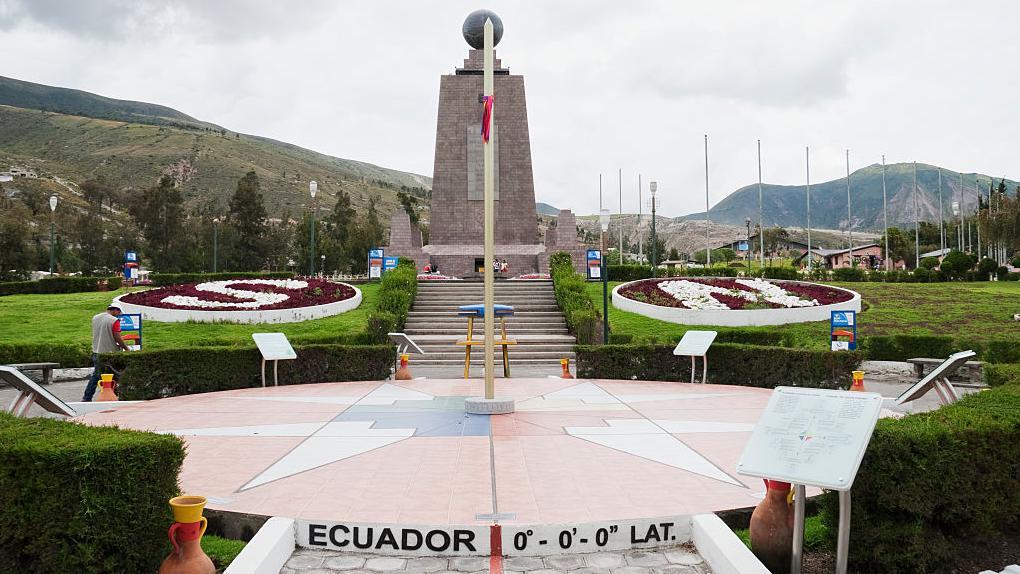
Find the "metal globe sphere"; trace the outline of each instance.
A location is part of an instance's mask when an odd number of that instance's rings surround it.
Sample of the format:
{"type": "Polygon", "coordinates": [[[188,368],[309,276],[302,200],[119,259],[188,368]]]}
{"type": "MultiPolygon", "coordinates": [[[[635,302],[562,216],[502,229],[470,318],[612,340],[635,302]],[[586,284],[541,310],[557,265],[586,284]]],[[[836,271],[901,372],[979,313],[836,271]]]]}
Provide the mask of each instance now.
{"type": "Polygon", "coordinates": [[[493,24],[493,47],[498,44],[503,34],[503,27],[501,19],[493,11],[485,9],[481,9],[473,12],[468,15],[463,24],[462,29],[463,37],[470,46],[475,49],[483,49],[484,45],[484,24],[487,19],[491,19],[493,24]]]}

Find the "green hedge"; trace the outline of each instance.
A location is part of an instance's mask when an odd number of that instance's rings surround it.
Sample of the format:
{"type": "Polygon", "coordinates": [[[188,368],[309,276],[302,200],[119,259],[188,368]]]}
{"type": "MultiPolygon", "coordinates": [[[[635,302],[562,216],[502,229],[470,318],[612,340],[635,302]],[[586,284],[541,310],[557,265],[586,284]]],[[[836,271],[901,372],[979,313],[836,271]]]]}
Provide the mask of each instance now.
{"type": "Polygon", "coordinates": [[[1020,339],[1007,339],[984,341],[974,341],[947,335],[870,335],[861,338],[861,348],[870,360],[884,360],[903,361],[913,358],[925,357],[934,358],[944,358],[955,352],[966,350],[974,350],[978,355],[978,359],[993,363],[1020,363],[1020,339]]]}
{"type": "Polygon", "coordinates": [[[0,364],[39,362],[58,362],[63,368],[82,367],[91,366],[91,343],[0,343],[0,364]]]}
{"type": "Polygon", "coordinates": [[[182,441],[174,436],[86,425],[44,418],[21,419],[0,412],[0,572],[71,573],[155,572],[170,549],[166,532],[172,521],[167,500],[178,494],[177,478],[185,453],[182,441]]]}
{"type": "Polygon", "coordinates": [[[601,342],[603,337],[602,316],[593,299],[587,294],[585,278],[576,272],[572,263],[570,254],[563,252],[556,252],[550,258],[550,273],[554,286],[554,293],[558,306],[563,313],[569,330],[575,335],[577,341],[582,344],[593,344],[601,342]]]}
{"type": "MultiPolygon", "coordinates": [[[[848,387],[852,370],[858,367],[864,356],[858,352],[842,352],[747,345],[731,343],[716,343],[709,349],[708,356],[709,369],[708,378],[710,383],[771,388],[778,386],[794,386],[827,388],[848,387]]],[[[673,356],[671,345],[626,345],[576,346],[578,378],[583,378],[676,381],[690,380],[690,358],[673,356]]]]}
{"type": "MultiPolygon", "coordinates": [[[[950,572],[954,556],[977,540],[993,542],[1020,526],[1020,385],[1012,384],[967,396],[957,403],[931,412],[910,415],[899,420],[879,419],[852,489],[852,542],[850,546],[850,571],[891,573],[950,572]]],[[[838,503],[834,492],[821,497],[821,511],[833,537],[837,531],[838,503]]]]}
{"type": "Polygon", "coordinates": [[[1020,385],[1020,364],[1016,363],[1006,363],[1004,364],[988,364],[984,366],[983,372],[984,380],[989,386],[994,387],[1010,384],[1020,385]]]}
{"type": "Polygon", "coordinates": [[[100,291],[100,284],[105,282],[107,290],[116,290],[120,288],[122,283],[122,278],[118,276],[112,277],[90,277],[68,276],[46,277],[37,281],[7,282],[0,283],[0,296],[22,294],[50,294],[100,291]]]}
{"type": "Polygon", "coordinates": [[[281,271],[277,272],[230,272],[208,273],[151,273],[148,277],[153,285],[160,286],[187,283],[196,283],[200,282],[255,278],[266,279],[286,279],[293,278],[295,274],[289,271],[281,271]]]}
{"type": "MultiPolygon", "coordinates": [[[[256,347],[192,347],[178,349],[112,354],[106,356],[115,369],[120,371],[118,394],[122,400],[146,400],[174,396],[261,386],[260,370],[261,356],[256,347]]],[[[395,347],[389,344],[371,345],[342,345],[316,344],[295,346],[298,359],[279,362],[279,383],[283,385],[365,380],[382,380],[388,377],[395,359],[395,347]]],[[[272,385],[272,364],[266,364],[267,383],[272,385]]]]}

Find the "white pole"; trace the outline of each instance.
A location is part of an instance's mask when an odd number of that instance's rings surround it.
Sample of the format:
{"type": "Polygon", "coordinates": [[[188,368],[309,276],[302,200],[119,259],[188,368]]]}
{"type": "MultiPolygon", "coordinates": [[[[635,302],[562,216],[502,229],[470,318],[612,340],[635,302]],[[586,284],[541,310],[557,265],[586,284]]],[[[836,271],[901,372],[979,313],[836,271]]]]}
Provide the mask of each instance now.
{"type": "Polygon", "coordinates": [[[943,209],[942,186],[942,177],[941,166],[938,169],[938,184],[939,206],[939,220],[940,242],[940,249],[944,251],[946,244],[944,232],[943,209]]]}
{"type": "Polygon", "coordinates": [[[758,186],[759,204],[758,208],[759,216],[758,227],[760,250],[760,265],[763,270],[764,268],[764,239],[763,216],[763,202],[762,179],[761,156],[761,145],[760,140],[757,140],[758,162],[758,186]]]}
{"type": "Polygon", "coordinates": [[[712,263],[711,259],[710,234],[711,221],[710,216],[709,191],[709,174],[708,151],[708,137],[705,133],[704,140],[705,166],[705,182],[706,204],[706,219],[705,242],[707,266],[711,267],[712,263]]]}
{"type": "Polygon", "coordinates": [[[919,265],[919,216],[918,197],[917,174],[916,160],[913,164],[913,182],[914,190],[913,194],[915,217],[915,270],[919,265]]]}
{"type": "Polygon", "coordinates": [[[642,178],[639,172],[638,177],[639,207],[638,222],[637,224],[639,245],[639,263],[643,263],[643,232],[641,227],[643,216],[642,193],[642,178]]]}
{"type": "Polygon", "coordinates": [[[959,206],[959,216],[958,243],[958,247],[961,252],[965,252],[963,229],[964,225],[963,226],[964,216],[963,206],[964,192],[963,194],[964,184],[963,175],[960,171],[959,176],[960,203],[959,206]]]}
{"type": "MultiPolygon", "coordinates": [[[[494,255],[494,144],[491,137],[489,142],[483,142],[484,150],[484,263],[485,267],[484,280],[484,354],[485,399],[494,399],[494,273],[493,269],[494,255]]],[[[483,91],[484,95],[492,97],[494,89],[493,69],[494,65],[494,44],[493,21],[487,17],[484,26],[484,62],[483,91]]],[[[494,105],[493,113],[490,117],[490,129],[495,136],[494,105]]]]}
{"type": "Polygon", "coordinates": [[[805,146],[806,170],[806,189],[807,223],[807,243],[808,249],[806,257],[808,261],[807,266],[808,271],[811,271],[813,266],[812,258],[811,239],[811,211],[810,178],[809,155],[809,147],[805,146]]]}
{"type": "Polygon", "coordinates": [[[885,157],[883,153],[882,158],[882,179],[883,201],[884,232],[885,234],[885,267],[886,271],[890,271],[890,264],[891,258],[889,252],[888,224],[887,201],[886,176],[886,170],[885,157]]]}
{"type": "Polygon", "coordinates": [[[849,252],[849,256],[851,267],[855,266],[853,255],[852,223],[851,203],[850,184],[849,153],[848,148],[846,151],[846,174],[847,196],[848,218],[848,225],[847,223],[848,230],[849,252]]]}
{"type": "Polygon", "coordinates": [[[622,200],[622,167],[618,171],[619,201],[619,218],[618,231],[620,235],[619,240],[619,251],[620,263],[621,265],[625,264],[623,246],[623,223],[622,200]]]}

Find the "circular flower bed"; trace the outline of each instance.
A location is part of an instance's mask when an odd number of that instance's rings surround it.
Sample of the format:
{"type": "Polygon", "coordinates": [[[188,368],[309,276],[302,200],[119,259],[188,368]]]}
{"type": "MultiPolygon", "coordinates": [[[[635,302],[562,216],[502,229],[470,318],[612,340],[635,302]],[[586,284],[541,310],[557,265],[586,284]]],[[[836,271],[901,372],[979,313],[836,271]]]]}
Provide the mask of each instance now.
{"type": "Polygon", "coordinates": [[[145,319],[168,322],[197,321],[204,322],[221,321],[241,323],[274,323],[295,322],[335,315],[357,307],[361,301],[361,291],[348,284],[312,278],[308,279],[240,279],[176,285],[122,295],[114,300],[125,313],[141,313],[145,319]]]}
{"type": "Polygon", "coordinates": [[[822,284],[752,278],[667,278],[635,281],[618,286],[613,291],[614,307],[671,322],[689,324],[737,326],[769,325],[828,320],[832,310],[860,310],[860,295],[852,291],[822,284]]]}

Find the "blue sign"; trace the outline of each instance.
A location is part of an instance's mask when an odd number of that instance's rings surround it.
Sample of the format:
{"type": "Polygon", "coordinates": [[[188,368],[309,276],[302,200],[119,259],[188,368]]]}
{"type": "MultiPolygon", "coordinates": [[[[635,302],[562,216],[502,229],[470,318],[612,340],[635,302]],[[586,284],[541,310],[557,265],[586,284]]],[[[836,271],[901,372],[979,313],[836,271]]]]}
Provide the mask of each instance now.
{"type": "Polygon", "coordinates": [[[831,311],[830,320],[830,336],[831,350],[835,351],[844,350],[855,350],[857,347],[857,336],[856,311],[831,311]]]}
{"type": "Polygon", "coordinates": [[[749,247],[748,242],[746,241],[740,241],[738,244],[738,250],[741,251],[748,251],[749,247]]]}
{"type": "Polygon", "coordinates": [[[852,327],[856,324],[854,311],[831,311],[831,326],[836,327],[852,327]]]}
{"type": "Polygon", "coordinates": [[[369,250],[369,258],[382,258],[384,255],[384,250],[381,248],[374,248],[369,250]]]}
{"type": "Polygon", "coordinates": [[[586,253],[586,259],[587,277],[589,280],[596,279],[601,279],[602,275],[601,271],[602,261],[602,253],[598,250],[592,249],[588,249],[586,253]]]}
{"type": "Polygon", "coordinates": [[[398,257],[383,257],[383,272],[385,272],[396,268],[398,264],[398,257]]]}
{"type": "Polygon", "coordinates": [[[137,253],[134,251],[126,251],[125,256],[125,262],[137,262],[137,253]]]}
{"type": "Polygon", "coordinates": [[[141,350],[142,346],[142,318],[141,314],[120,314],[119,321],[121,337],[130,350],[134,351],[141,350]]]}

